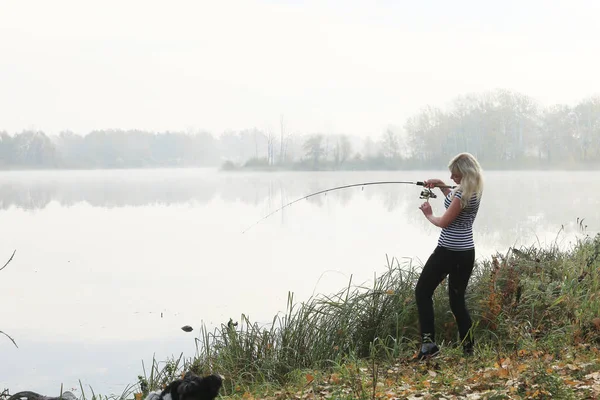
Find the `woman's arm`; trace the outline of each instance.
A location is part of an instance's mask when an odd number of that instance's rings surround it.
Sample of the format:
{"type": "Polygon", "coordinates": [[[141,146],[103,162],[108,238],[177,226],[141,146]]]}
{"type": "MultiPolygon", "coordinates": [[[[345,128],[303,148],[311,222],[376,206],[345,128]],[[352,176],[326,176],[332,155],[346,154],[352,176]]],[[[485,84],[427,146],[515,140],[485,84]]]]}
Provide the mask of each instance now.
{"type": "MultiPolygon", "coordinates": [[[[446,197],[451,191],[452,190],[448,187],[439,187],[439,188],[446,197]]],[[[445,183],[441,182],[441,186],[448,186],[445,183]]]]}
{"type": "Polygon", "coordinates": [[[452,191],[449,187],[439,187],[442,186],[447,186],[442,180],[438,179],[428,179],[430,180],[426,180],[423,182],[425,187],[429,188],[433,188],[437,187],[441,190],[445,197],[446,196],[452,191]]]}
{"type": "Polygon", "coordinates": [[[429,202],[424,202],[420,208],[428,220],[434,225],[441,228],[445,228],[451,224],[456,218],[459,214],[461,210],[460,198],[454,197],[450,205],[441,217],[434,216],[429,202]]]}

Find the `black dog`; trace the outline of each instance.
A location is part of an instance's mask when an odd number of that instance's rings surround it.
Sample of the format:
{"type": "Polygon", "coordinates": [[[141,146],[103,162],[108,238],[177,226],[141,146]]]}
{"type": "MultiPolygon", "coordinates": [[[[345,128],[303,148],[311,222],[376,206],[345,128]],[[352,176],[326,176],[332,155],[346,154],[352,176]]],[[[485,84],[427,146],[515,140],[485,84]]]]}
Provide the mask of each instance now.
{"type": "Polygon", "coordinates": [[[222,380],[221,376],[213,374],[202,378],[188,371],[182,379],[178,379],[172,382],[163,389],[162,392],[153,392],[148,395],[145,400],[212,400],[216,398],[222,385],[222,380]]]}

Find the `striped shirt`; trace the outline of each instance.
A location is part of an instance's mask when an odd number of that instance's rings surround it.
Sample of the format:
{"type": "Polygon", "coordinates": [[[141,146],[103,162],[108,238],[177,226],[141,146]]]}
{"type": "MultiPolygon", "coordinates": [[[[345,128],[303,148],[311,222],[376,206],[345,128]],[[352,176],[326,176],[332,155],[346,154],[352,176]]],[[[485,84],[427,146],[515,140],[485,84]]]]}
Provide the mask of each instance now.
{"type": "MultiPolygon", "coordinates": [[[[450,223],[447,227],[442,229],[438,242],[438,246],[460,251],[474,249],[474,244],[472,227],[478,211],[480,202],[480,198],[474,193],[467,206],[461,210],[455,220],[450,223]]],[[[453,197],[451,192],[446,197],[444,201],[444,207],[447,209],[450,205],[453,197]]],[[[462,195],[461,189],[458,189],[453,195],[460,199],[462,195]]]]}

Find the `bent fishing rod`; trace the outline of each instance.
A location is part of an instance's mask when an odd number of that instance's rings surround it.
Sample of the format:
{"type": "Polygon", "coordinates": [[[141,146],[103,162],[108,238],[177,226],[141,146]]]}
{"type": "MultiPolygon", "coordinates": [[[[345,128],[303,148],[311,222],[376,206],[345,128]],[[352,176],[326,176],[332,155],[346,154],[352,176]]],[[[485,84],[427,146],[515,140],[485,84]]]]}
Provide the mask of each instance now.
{"type": "MultiPolygon", "coordinates": [[[[242,234],[246,232],[254,226],[273,215],[274,214],[295,203],[320,194],[325,194],[332,191],[355,187],[362,187],[372,185],[395,184],[409,184],[421,186],[425,186],[423,181],[377,181],[373,182],[369,182],[352,184],[335,187],[315,192],[302,197],[288,203],[265,216],[243,231],[242,234]]],[[[435,198],[437,197],[430,188],[426,188],[421,191],[420,198],[429,201],[430,198],[435,198]]],[[[446,188],[453,189],[457,186],[440,185],[436,185],[435,188],[446,188]]]]}

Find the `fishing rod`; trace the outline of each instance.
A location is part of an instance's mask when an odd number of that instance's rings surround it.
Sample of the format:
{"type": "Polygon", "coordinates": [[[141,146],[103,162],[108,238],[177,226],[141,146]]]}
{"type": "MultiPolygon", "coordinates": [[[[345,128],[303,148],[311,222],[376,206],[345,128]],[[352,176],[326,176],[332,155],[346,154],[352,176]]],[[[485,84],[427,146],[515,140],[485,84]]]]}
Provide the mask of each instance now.
{"type": "MultiPolygon", "coordinates": [[[[327,189],[312,193],[297,199],[275,210],[259,220],[242,232],[242,234],[246,232],[251,228],[274,214],[295,203],[320,194],[343,189],[362,186],[364,191],[364,186],[388,184],[411,184],[421,186],[425,186],[423,181],[377,181],[373,182],[369,182],[345,185],[327,189]]],[[[426,199],[428,202],[430,198],[437,198],[437,197],[430,188],[426,188],[420,192],[420,199],[426,199]]],[[[455,186],[440,185],[434,187],[441,188],[446,188],[453,189],[457,187],[455,186]]]]}

